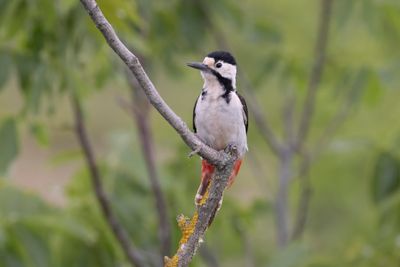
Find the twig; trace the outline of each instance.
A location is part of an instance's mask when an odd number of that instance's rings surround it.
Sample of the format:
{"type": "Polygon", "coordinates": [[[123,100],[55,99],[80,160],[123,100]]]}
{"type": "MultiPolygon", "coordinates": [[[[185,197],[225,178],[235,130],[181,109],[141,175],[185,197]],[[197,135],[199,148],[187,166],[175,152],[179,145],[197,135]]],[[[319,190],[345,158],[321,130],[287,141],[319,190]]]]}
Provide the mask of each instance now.
{"type": "MultiPolygon", "coordinates": [[[[134,116],[139,136],[143,154],[145,161],[151,186],[155,200],[156,208],[159,221],[159,237],[161,244],[161,255],[167,255],[171,252],[171,229],[168,217],[168,213],[164,195],[161,189],[160,182],[155,163],[154,148],[152,135],[152,131],[149,124],[149,120],[150,104],[131,73],[126,73],[131,89],[134,107],[136,108],[136,112],[134,112],[134,116]]],[[[161,258],[161,262],[163,262],[163,256],[161,258]]]]}
{"type": "Polygon", "coordinates": [[[321,0],[321,9],[319,21],[319,25],[316,42],[315,49],[314,61],[312,69],[310,74],[307,91],[300,122],[298,132],[296,143],[297,150],[300,151],[305,142],[306,141],[310,126],[310,123],[314,114],[315,101],[317,89],[319,85],[322,75],[325,62],[328,38],[329,34],[329,29],[332,7],[332,0],[321,0]]]}
{"type": "MultiPolygon", "coordinates": [[[[219,152],[207,146],[193,133],[189,129],[185,123],[173,111],[164,101],[159,94],[145,72],[138,59],[120,40],[112,27],[99,8],[95,0],[81,0],[81,2],[89,14],[96,26],[101,32],[109,45],[129,68],[137,80],[150,102],[178,133],[189,147],[194,150],[201,146],[199,154],[208,161],[216,166],[215,174],[208,190],[210,196],[205,199],[205,203],[198,207],[196,214],[191,221],[196,225],[188,232],[183,231],[184,237],[187,238],[181,245],[177,253],[171,261],[167,261],[165,266],[188,266],[188,265],[199,246],[199,242],[203,237],[212,217],[216,211],[233,168],[233,163],[236,158],[236,154],[231,151],[229,153],[219,152]]],[[[187,231],[186,225],[181,225],[187,231]]]]}
{"type": "Polygon", "coordinates": [[[150,102],[173,128],[174,128],[188,146],[193,150],[200,147],[199,155],[206,159],[211,163],[215,165],[222,166],[229,160],[229,156],[223,153],[216,151],[205,144],[192,132],[189,129],[185,122],[179,117],[173,111],[165,102],[159,94],[152,82],[147,75],[140,63],[138,58],[124,45],[116,34],[110,23],[107,20],[98,6],[96,0],[81,0],[81,2],[98,29],[100,30],[108,44],[121,59],[129,68],[137,80],[150,102]]]}
{"type": "Polygon", "coordinates": [[[75,124],[75,130],[85,157],[90,174],[91,180],[96,198],[100,206],[103,215],[114,235],[132,266],[141,267],[146,266],[142,257],[130,240],[126,231],[121,224],[120,224],[112,210],[111,206],[103,187],[93,151],[85,128],[81,107],[77,98],[72,98],[72,106],[74,114],[75,124]]]}
{"type": "Polygon", "coordinates": [[[189,153],[188,156],[189,158],[194,156],[195,155],[200,151],[200,147],[197,148],[189,153]]]}

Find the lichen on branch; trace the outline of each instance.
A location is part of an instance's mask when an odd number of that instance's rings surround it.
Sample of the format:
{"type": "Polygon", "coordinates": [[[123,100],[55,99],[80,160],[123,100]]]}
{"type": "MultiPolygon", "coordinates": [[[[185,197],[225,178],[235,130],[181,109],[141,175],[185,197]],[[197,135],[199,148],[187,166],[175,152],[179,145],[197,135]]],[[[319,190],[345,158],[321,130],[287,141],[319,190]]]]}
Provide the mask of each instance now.
{"type": "MultiPolygon", "coordinates": [[[[190,237],[194,234],[196,225],[198,221],[198,211],[197,209],[191,219],[181,214],[177,218],[177,222],[182,234],[182,236],[179,242],[179,246],[176,254],[171,258],[165,256],[164,261],[164,267],[177,267],[179,263],[179,254],[182,253],[190,237]]],[[[210,185],[209,185],[206,190],[205,194],[200,202],[198,207],[203,206],[206,202],[208,198],[210,185]]],[[[201,236],[198,242],[201,243],[201,236]]]]}
{"type": "Polygon", "coordinates": [[[237,152],[235,147],[227,147],[225,151],[231,158],[225,166],[217,166],[211,182],[206,191],[206,192],[198,206],[195,213],[191,219],[186,218],[183,216],[178,216],[178,224],[182,230],[182,235],[177,252],[172,258],[165,257],[165,263],[164,267],[184,267],[188,266],[204,238],[205,232],[213,220],[222,198],[225,189],[228,183],[228,180],[233,168],[233,164],[237,157],[237,152]]]}

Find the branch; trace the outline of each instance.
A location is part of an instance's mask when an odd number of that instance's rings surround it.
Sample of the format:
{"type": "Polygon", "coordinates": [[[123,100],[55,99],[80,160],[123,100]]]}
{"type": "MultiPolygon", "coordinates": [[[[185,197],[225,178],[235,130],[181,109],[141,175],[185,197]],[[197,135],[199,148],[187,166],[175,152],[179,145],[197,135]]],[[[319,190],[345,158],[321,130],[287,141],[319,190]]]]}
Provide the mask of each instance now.
{"type": "Polygon", "coordinates": [[[198,154],[214,165],[223,166],[229,160],[229,156],[224,153],[218,152],[206,145],[193,133],[189,129],[185,122],[179,117],[173,111],[164,101],[147,75],[140,63],[138,58],[123,44],[116,34],[114,30],[101,11],[95,0],[81,0],[81,2],[95,24],[96,26],[101,32],[109,45],[114,51],[129,68],[137,80],[150,102],[173,128],[174,128],[188,146],[193,150],[199,150],[198,154]]]}
{"type": "Polygon", "coordinates": [[[129,68],[137,80],[150,102],[178,133],[188,146],[195,150],[199,150],[198,154],[207,160],[216,167],[215,174],[208,190],[208,197],[204,197],[204,204],[198,206],[196,212],[191,220],[187,221],[181,216],[179,222],[183,234],[177,254],[171,259],[166,258],[165,266],[187,266],[193,257],[211,221],[215,214],[233,168],[233,163],[237,157],[235,149],[230,148],[226,153],[216,151],[203,143],[196,135],[191,132],[187,126],[172,110],[163,100],[148,77],[136,56],[130,52],[126,46],[122,43],[111,26],[102,13],[95,0],[81,0],[81,2],[91,17],[96,26],[101,32],[109,45],[129,68]]]}
{"type": "Polygon", "coordinates": [[[314,114],[315,103],[316,93],[321,79],[326,56],[327,44],[329,32],[329,27],[332,10],[332,0],[321,0],[321,11],[319,21],[319,25],[315,49],[314,61],[312,69],[310,75],[309,80],[308,87],[302,113],[301,120],[299,126],[297,139],[296,144],[297,150],[300,151],[303,144],[306,141],[310,126],[310,122],[314,114]]]}
{"type": "Polygon", "coordinates": [[[81,107],[77,99],[73,97],[72,102],[72,106],[74,114],[75,124],[75,131],[86,159],[87,166],[88,166],[95,195],[105,219],[132,266],[141,267],[146,266],[142,257],[130,240],[126,231],[121,224],[120,224],[112,210],[111,206],[103,187],[98,168],[85,127],[83,119],[81,107]]]}
{"type": "Polygon", "coordinates": [[[186,267],[191,261],[202,241],[205,233],[212,221],[216,213],[225,188],[226,188],[231,171],[232,173],[233,164],[237,157],[237,153],[236,149],[228,147],[225,151],[231,156],[226,165],[222,166],[217,166],[215,173],[202,201],[197,208],[197,210],[191,219],[187,218],[182,215],[178,216],[178,224],[183,234],[179,244],[178,252],[171,258],[165,257],[165,267],[186,267]]]}
{"type": "Polygon", "coordinates": [[[133,113],[138,131],[142,150],[146,165],[151,186],[155,200],[155,204],[159,221],[159,237],[161,244],[161,255],[168,255],[171,250],[171,228],[168,219],[167,208],[164,195],[161,189],[160,182],[155,163],[154,148],[152,135],[152,131],[149,124],[150,105],[143,92],[139,87],[139,86],[131,73],[127,73],[127,78],[131,88],[133,105],[135,108],[133,113]]]}

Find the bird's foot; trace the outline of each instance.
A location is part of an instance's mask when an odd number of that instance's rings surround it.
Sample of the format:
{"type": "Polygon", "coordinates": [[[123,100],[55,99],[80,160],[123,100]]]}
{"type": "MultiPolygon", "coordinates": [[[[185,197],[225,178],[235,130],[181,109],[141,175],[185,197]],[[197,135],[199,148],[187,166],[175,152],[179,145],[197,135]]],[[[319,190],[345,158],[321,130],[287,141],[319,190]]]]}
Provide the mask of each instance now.
{"type": "Polygon", "coordinates": [[[224,152],[230,155],[237,155],[238,151],[238,149],[237,145],[233,143],[230,143],[225,147],[224,152]]]}
{"type": "Polygon", "coordinates": [[[198,145],[195,149],[188,154],[188,156],[189,158],[199,153],[202,147],[201,145],[198,145]]]}

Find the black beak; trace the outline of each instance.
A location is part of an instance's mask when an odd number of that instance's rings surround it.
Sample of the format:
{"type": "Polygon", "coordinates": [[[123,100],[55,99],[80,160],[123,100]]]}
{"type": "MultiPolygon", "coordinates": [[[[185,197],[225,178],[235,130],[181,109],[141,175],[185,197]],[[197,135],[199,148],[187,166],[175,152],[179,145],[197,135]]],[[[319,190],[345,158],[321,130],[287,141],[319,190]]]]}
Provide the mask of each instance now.
{"type": "Polygon", "coordinates": [[[203,71],[209,71],[210,69],[207,65],[199,62],[189,62],[191,63],[187,63],[187,66],[203,71]]]}

